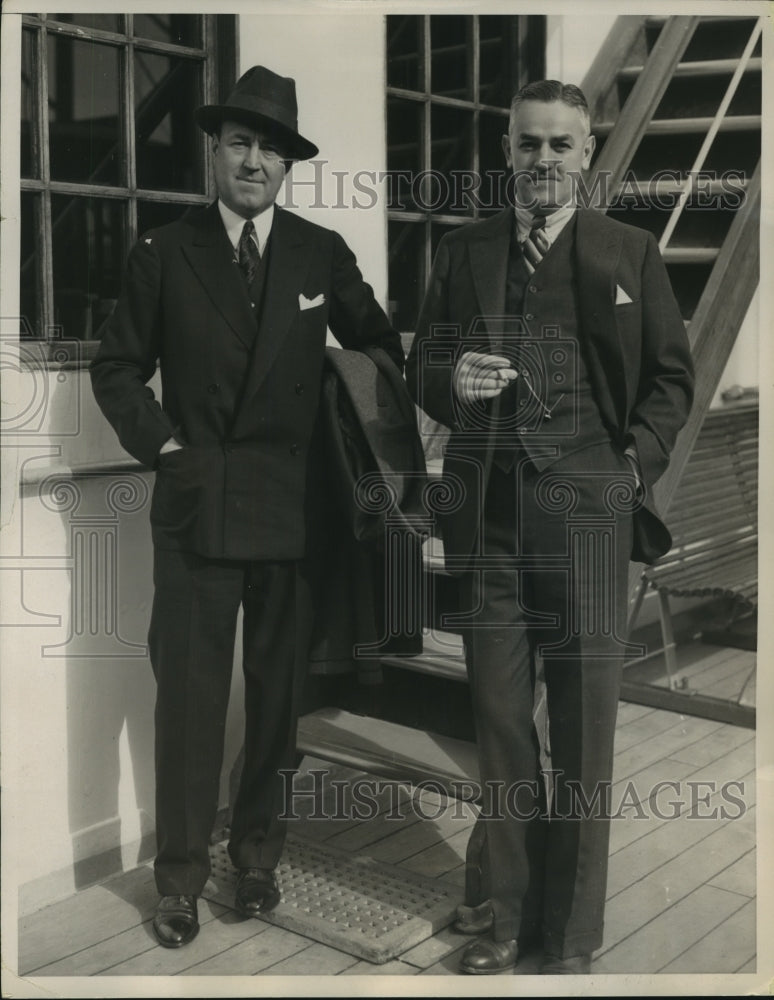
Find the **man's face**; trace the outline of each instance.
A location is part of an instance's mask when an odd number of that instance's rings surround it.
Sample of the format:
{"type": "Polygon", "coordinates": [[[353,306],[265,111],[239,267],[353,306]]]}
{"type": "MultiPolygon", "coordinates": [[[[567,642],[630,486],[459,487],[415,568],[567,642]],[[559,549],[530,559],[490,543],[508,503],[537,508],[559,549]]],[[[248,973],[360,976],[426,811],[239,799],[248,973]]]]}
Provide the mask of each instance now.
{"type": "Polygon", "coordinates": [[[267,134],[233,121],[224,121],[219,136],[213,135],[211,139],[215,180],[220,198],[232,210],[246,219],[256,216],[274,203],[286,173],[284,152],[267,134]]]}
{"type": "Polygon", "coordinates": [[[516,176],[516,193],[519,205],[532,210],[539,207],[551,212],[574,198],[574,177],[589,166],[595,143],[594,137],[588,134],[584,120],[579,110],[560,101],[547,102],[528,100],[518,106],[508,135],[503,136],[503,148],[507,163],[516,176]]]}

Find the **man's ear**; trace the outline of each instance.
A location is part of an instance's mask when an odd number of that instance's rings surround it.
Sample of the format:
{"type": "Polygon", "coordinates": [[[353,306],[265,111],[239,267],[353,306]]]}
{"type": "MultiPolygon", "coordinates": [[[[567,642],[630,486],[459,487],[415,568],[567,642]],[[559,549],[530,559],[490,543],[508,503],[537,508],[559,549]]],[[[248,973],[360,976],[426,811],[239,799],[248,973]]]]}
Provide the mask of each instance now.
{"type": "Polygon", "coordinates": [[[220,136],[216,133],[212,133],[210,136],[210,146],[212,154],[216,156],[220,143],[220,136]]]}
{"type": "Polygon", "coordinates": [[[584,153],[582,165],[584,169],[588,169],[596,144],[596,139],[594,135],[589,135],[584,144],[584,153]]]}
{"type": "Polygon", "coordinates": [[[512,162],[510,142],[510,137],[507,133],[502,136],[501,143],[507,166],[510,168],[512,167],[512,162]]]}

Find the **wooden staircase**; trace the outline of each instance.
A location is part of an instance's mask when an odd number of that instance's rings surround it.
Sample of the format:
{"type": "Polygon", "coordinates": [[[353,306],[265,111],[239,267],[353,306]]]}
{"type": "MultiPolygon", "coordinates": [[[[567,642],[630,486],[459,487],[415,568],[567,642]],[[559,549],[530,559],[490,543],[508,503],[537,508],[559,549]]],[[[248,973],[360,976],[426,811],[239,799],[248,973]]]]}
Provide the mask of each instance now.
{"type": "MultiPolygon", "coordinates": [[[[592,194],[604,179],[608,196],[596,207],[625,222],[650,230],[657,238],[689,333],[697,371],[695,406],[679,440],[669,469],[657,487],[657,503],[667,512],[758,283],[759,251],[761,112],[761,20],[747,16],[704,17],[692,16],[651,17],[621,16],[616,23],[583,84],[596,124],[597,152],[587,186],[592,194]]],[[[412,744],[412,762],[406,763],[406,739],[398,705],[396,720],[363,725],[362,717],[342,709],[325,709],[301,719],[298,750],[389,777],[416,780],[418,773],[433,777],[449,788],[449,739],[455,737],[453,720],[446,731],[412,744]]],[[[435,680],[439,699],[445,687],[465,685],[466,675],[459,640],[450,634],[446,643],[441,622],[444,601],[438,602],[432,631],[420,656],[410,658],[384,657],[385,671],[420,673],[425,681],[435,680]]],[[[438,556],[429,551],[426,563],[433,593],[448,589],[438,556]]],[[[664,706],[691,713],[691,701],[673,691],[675,703],[664,706]]],[[[632,567],[632,602],[641,576],[641,567],[632,567]]],[[[625,685],[626,700],[639,701],[637,685],[625,685]]],[[[712,717],[712,708],[702,703],[702,713],[712,717]]],[[[455,754],[456,761],[468,761],[466,754],[455,754]]]]}

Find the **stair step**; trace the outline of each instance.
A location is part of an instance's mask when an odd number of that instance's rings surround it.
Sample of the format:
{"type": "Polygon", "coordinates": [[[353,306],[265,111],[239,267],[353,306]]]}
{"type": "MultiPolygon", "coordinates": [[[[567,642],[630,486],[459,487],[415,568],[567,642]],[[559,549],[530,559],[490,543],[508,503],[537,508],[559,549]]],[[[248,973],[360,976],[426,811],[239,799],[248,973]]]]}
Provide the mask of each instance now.
{"type": "Polygon", "coordinates": [[[666,247],[662,252],[662,256],[666,263],[678,264],[697,263],[711,263],[715,261],[720,252],[719,248],[713,247],[666,247]]]}
{"type": "Polygon", "coordinates": [[[299,721],[297,747],[299,752],[363,771],[387,779],[418,783],[429,780],[437,781],[452,797],[459,797],[463,791],[462,784],[478,781],[478,768],[475,744],[454,738],[431,733],[369,716],[362,716],[336,708],[325,708],[301,717],[299,721]]]}
{"type": "MultiPolygon", "coordinates": [[[[645,136],[694,133],[708,133],[714,119],[710,117],[687,117],[672,119],[653,119],[646,128],[645,136]]],[[[719,132],[760,131],[762,122],[762,115],[735,115],[726,117],[720,122],[719,132]]],[[[602,122],[592,128],[594,133],[601,136],[607,136],[615,126],[616,122],[602,122]]]]}
{"type": "Polygon", "coordinates": [[[455,634],[446,632],[436,633],[429,632],[423,636],[423,652],[415,656],[385,656],[380,659],[383,664],[400,668],[444,679],[467,683],[468,679],[461,637],[455,634]]]}
{"type": "MultiPolygon", "coordinates": [[[[679,197],[683,189],[683,184],[677,181],[669,179],[643,182],[637,185],[631,184],[622,184],[617,187],[613,200],[613,204],[620,197],[624,195],[628,201],[636,200],[640,204],[648,204],[652,202],[660,202],[669,197],[679,197]]],[[[698,187],[694,187],[691,196],[696,198],[700,190],[702,198],[718,198],[729,194],[728,182],[716,179],[712,180],[702,178],[698,187]]],[[[734,177],[733,197],[741,197],[741,193],[748,187],[748,178],[734,177]]]]}
{"type": "MultiPolygon", "coordinates": [[[[701,77],[727,74],[732,76],[739,64],[739,59],[710,59],[681,63],[675,68],[674,78],[701,77]]],[[[619,72],[619,79],[629,81],[636,79],[645,70],[643,65],[623,67],[619,72]]],[[[753,57],[748,62],[747,71],[760,73],[762,69],[762,57],[753,57]]]]}

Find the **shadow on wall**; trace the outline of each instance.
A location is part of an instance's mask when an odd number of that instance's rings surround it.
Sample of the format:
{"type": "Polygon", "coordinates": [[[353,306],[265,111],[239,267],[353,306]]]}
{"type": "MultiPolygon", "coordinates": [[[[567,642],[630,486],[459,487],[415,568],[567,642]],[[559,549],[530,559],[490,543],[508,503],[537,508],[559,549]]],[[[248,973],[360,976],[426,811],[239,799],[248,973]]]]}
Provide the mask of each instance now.
{"type": "Polygon", "coordinates": [[[152,475],[131,471],[113,475],[91,474],[67,478],[55,475],[40,482],[35,502],[61,517],[69,593],[60,641],[42,647],[42,658],[65,661],[66,687],[68,812],[75,886],[81,888],[152,855],[154,803],[153,754],[154,682],[145,647],[152,595],[152,558],[148,517],[152,475]]]}

